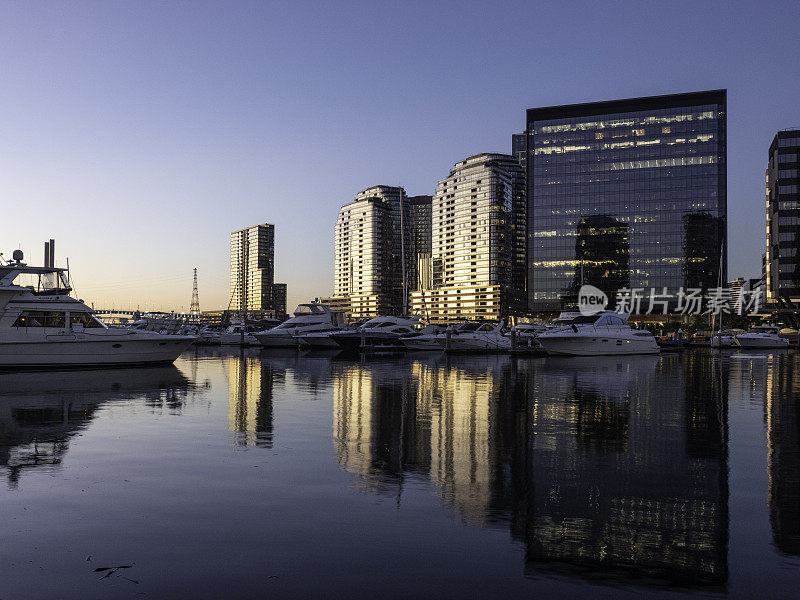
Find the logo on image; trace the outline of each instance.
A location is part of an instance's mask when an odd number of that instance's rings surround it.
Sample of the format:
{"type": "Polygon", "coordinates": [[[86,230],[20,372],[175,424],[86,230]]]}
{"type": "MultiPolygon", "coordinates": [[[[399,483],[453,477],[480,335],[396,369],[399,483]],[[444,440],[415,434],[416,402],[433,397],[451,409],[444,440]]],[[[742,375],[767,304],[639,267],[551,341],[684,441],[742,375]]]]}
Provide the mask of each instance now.
{"type": "Polygon", "coordinates": [[[578,305],[580,313],[585,316],[594,315],[604,310],[608,304],[608,297],[603,291],[591,285],[583,285],[578,292],[578,305]]]}

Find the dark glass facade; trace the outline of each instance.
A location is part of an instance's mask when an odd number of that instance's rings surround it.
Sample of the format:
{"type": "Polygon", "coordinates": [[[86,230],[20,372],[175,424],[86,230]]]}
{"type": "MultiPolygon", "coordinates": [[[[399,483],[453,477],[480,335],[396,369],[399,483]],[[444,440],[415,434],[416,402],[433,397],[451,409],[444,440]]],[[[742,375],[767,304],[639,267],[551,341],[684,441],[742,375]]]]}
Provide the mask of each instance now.
{"type": "Polygon", "coordinates": [[[765,259],[767,286],[767,302],[775,306],[776,303],[783,305],[788,301],[795,303],[800,302],[800,273],[798,252],[800,248],[800,130],[787,130],[778,132],[771,144],[769,154],[769,162],[766,174],[766,212],[767,234],[765,259]]]}
{"type": "MultiPolygon", "coordinates": [[[[580,283],[592,284],[606,292],[613,303],[618,287],[643,288],[646,295],[652,287],[675,295],[680,288],[715,288],[719,282],[720,252],[726,252],[726,90],[713,91],[534,109],[528,109],[525,143],[528,209],[528,305],[532,312],[550,312],[572,307],[580,283]]],[[[518,139],[512,140],[516,150],[522,142],[518,139]]],[[[724,259],[722,281],[727,281],[724,259]]]]}

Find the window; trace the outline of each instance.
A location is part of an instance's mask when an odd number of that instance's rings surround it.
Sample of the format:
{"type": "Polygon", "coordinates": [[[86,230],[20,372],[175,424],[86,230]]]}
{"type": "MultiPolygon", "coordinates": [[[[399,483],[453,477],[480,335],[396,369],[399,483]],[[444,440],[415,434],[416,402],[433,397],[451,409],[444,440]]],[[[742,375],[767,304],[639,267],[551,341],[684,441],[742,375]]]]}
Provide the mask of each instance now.
{"type": "Polygon", "coordinates": [[[70,321],[71,325],[81,325],[85,328],[102,328],[103,324],[98,321],[98,319],[89,313],[70,313],[70,321]]]}
{"type": "Polygon", "coordinates": [[[52,311],[23,311],[14,323],[13,327],[45,327],[64,328],[66,322],[64,313],[52,311]]]}

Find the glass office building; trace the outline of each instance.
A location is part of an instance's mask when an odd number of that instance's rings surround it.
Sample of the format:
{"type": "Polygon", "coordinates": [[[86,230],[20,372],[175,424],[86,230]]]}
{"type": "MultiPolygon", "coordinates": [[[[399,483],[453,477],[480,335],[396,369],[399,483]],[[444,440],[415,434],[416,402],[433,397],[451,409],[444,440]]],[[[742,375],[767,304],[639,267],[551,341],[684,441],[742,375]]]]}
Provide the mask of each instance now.
{"type": "Polygon", "coordinates": [[[680,288],[709,288],[718,286],[720,262],[723,268],[722,281],[727,281],[725,270],[726,214],[726,90],[711,91],[532,109],[527,110],[527,128],[523,139],[516,135],[513,141],[517,154],[524,151],[528,202],[528,302],[531,312],[551,312],[574,307],[580,285],[592,284],[606,292],[613,305],[616,291],[622,287],[650,289],[676,294],[680,288]]]}
{"type": "Polygon", "coordinates": [[[785,130],[777,133],[770,146],[768,167],[766,173],[766,251],[765,262],[767,287],[766,291],[767,301],[773,308],[777,304],[783,304],[788,300],[794,303],[800,302],[800,270],[798,266],[800,243],[800,130],[785,130]]]}

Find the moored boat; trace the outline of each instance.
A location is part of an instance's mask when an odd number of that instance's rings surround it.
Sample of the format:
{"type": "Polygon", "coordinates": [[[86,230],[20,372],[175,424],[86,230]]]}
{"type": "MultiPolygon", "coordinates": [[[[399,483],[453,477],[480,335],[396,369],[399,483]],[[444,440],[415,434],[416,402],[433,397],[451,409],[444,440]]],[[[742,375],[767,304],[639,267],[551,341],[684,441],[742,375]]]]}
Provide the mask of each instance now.
{"type": "Polygon", "coordinates": [[[660,352],[654,336],[648,331],[634,329],[627,324],[627,316],[613,311],[603,311],[594,315],[574,317],[570,324],[541,333],[537,338],[548,354],[585,356],[598,355],[653,354],[660,352]]]}
{"type": "Polygon", "coordinates": [[[736,343],[739,347],[747,349],[784,349],[789,347],[789,340],[780,337],[779,330],[776,326],[770,325],[763,325],[749,328],[746,333],[740,334],[735,336],[736,343]]]}
{"type": "Polygon", "coordinates": [[[14,251],[14,261],[0,266],[0,368],[37,367],[93,366],[171,363],[196,340],[196,336],[162,334],[149,331],[109,327],[100,321],[86,304],[70,295],[71,289],[66,269],[51,266],[37,267],[25,265],[21,250],[14,251]],[[15,286],[15,280],[23,277],[36,284],[15,286]]]}

